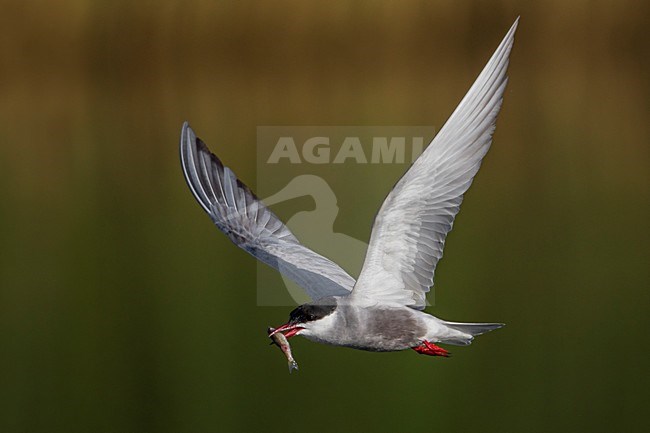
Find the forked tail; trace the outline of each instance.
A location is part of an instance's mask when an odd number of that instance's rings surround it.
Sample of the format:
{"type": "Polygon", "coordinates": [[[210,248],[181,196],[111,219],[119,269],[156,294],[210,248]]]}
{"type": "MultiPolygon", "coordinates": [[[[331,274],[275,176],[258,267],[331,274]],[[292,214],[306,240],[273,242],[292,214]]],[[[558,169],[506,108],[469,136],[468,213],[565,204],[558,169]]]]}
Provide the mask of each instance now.
{"type": "Polygon", "coordinates": [[[506,324],[498,323],[471,323],[449,322],[444,321],[444,324],[451,328],[473,336],[477,336],[502,327],[506,324]]]}
{"type": "Polygon", "coordinates": [[[505,326],[505,324],[497,323],[469,323],[451,322],[443,321],[443,324],[452,329],[460,332],[450,336],[447,338],[439,340],[444,343],[460,345],[467,345],[471,343],[474,337],[505,326]]]}

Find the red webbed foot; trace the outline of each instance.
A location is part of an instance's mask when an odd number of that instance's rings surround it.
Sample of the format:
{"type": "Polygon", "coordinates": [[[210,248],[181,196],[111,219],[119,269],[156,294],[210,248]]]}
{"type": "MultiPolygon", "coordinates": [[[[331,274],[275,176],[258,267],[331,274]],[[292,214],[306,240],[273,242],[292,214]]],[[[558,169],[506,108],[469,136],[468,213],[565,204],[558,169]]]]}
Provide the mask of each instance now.
{"type": "Polygon", "coordinates": [[[436,345],[425,340],[418,346],[411,348],[421,354],[432,356],[438,356],[449,357],[450,353],[444,349],[436,345]]]}

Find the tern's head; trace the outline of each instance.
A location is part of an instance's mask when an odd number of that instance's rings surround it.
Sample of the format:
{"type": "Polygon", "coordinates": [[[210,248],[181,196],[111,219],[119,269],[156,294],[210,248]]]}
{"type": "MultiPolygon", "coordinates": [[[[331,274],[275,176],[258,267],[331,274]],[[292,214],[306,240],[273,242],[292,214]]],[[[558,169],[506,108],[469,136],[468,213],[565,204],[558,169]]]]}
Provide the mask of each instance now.
{"type": "Polygon", "coordinates": [[[318,303],[307,303],[299,306],[290,313],[289,320],[286,324],[281,326],[271,333],[281,332],[288,338],[298,334],[303,330],[308,329],[318,322],[332,314],[336,308],[336,303],[330,303],[324,304],[318,303]]]}

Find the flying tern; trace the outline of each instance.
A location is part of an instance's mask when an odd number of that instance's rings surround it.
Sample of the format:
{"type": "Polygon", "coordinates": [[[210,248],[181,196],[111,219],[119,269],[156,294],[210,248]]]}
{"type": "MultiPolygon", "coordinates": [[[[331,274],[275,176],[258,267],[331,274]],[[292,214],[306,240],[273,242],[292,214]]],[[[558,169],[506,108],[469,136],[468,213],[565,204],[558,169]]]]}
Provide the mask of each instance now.
{"type": "Polygon", "coordinates": [[[376,352],[413,349],[419,353],[434,356],[448,356],[449,352],[436,344],[469,345],[474,337],[503,326],[499,323],[465,323],[445,321],[424,312],[426,295],[433,283],[434,271],[442,255],[445,240],[463,199],[489,148],[508,79],[506,73],[517,24],[517,19],[461,102],[426,149],[387,195],[375,219],[363,267],[357,281],[335,263],[301,244],[283,222],[207,148],[185,121],[182,128],[180,143],[181,162],[185,178],[195,198],[217,227],[238,246],[297,283],[313,301],[299,306],[291,312],[287,323],[275,329],[271,334],[281,332],[288,338],[299,335],[316,342],[376,352]]]}

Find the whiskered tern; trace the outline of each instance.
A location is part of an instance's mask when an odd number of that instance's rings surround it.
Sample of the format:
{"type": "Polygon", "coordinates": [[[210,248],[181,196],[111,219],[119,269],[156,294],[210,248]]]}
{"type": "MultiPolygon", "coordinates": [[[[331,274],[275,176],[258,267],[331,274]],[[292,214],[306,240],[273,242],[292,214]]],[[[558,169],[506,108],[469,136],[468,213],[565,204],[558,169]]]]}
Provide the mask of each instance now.
{"type": "Polygon", "coordinates": [[[313,301],[298,307],[291,312],[287,323],[275,329],[270,335],[281,331],[287,339],[299,335],[316,342],[376,352],[413,349],[419,353],[434,356],[448,356],[449,352],[436,344],[469,345],[474,337],[503,326],[498,323],[465,323],[445,321],[424,312],[426,295],[433,283],[434,271],[442,255],[446,236],[451,229],[462,200],[490,146],[507,81],[506,72],[518,19],[513,25],[459,105],[429,145],[389,193],[376,216],[363,267],[357,281],[335,263],[302,245],[282,221],[262,203],[246,185],[207,148],[186,122],[182,128],[180,144],[181,163],[186,180],[195,198],[217,227],[238,246],[290,278],[303,288],[313,301]]]}

